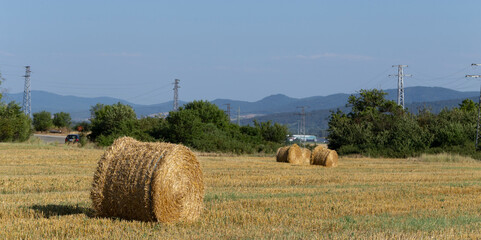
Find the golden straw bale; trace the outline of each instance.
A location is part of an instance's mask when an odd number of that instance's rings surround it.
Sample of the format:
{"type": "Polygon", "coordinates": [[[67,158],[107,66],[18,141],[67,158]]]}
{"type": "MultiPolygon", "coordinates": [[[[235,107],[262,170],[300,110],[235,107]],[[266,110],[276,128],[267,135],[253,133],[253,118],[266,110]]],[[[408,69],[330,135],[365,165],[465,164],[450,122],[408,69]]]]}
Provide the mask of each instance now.
{"type": "Polygon", "coordinates": [[[310,165],[311,153],[311,151],[310,150],[306,148],[302,148],[302,164],[305,165],[310,165]]]}
{"type": "Polygon", "coordinates": [[[315,156],[317,156],[321,151],[322,153],[323,149],[325,149],[322,145],[317,145],[312,151],[310,160],[310,164],[313,165],[318,165],[313,163],[315,162],[314,160],[315,156]]]}
{"type": "Polygon", "coordinates": [[[302,151],[300,147],[296,144],[294,144],[290,146],[288,150],[288,154],[287,158],[289,163],[294,164],[298,164],[296,163],[301,162],[302,156],[302,151]]]}
{"type": "MultiPolygon", "coordinates": [[[[287,159],[289,163],[297,165],[309,164],[309,158],[304,158],[303,149],[296,144],[294,144],[290,146],[288,150],[288,154],[287,159]]],[[[307,155],[307,151],[306,154],[304,155],[307,155]]]]}
{"type": "Polygon", "coordinates": [[[286,162],[286,163],[288,162],[287,158],[289,146],[283,146],[285,147],[281,147],[277,150],[276,159],[277,162],[286,162]]]}
{"type": "Polygon", "coordinates": [[[168,223],[179,221],[193,221],[199,217],[203,208],[204,189],[203,174],[198,160],[191,150],[184,146],[167,143],[145,143],[137,141],[129,137],[124,137],[116,140],[106,151],[99,161],[91,192],[91,198],[96,214],[101,217],[116,217],[126,219],[146,221],[156,221],[168,223]]]}
{"type": "Polygon", "coordinates": [[[320,165],[328,167],[337,167],[338,163],[338,155],[336,151],[334,150],[330,150],[321,146],[317,146],[313,151],[311,157],[311,164],[316,165],[320,165]]]}

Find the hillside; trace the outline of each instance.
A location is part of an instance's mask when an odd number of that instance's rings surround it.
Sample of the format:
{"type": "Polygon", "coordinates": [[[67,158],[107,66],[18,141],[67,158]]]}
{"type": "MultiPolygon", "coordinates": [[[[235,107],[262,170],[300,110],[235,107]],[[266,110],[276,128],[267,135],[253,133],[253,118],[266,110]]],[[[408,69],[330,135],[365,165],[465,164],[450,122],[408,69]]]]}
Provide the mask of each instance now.
{"type": "MultiPolygon", "coordinates": [[[[239,108],[242,116],[257,115],[256,119],[263,120],[271,120],[286,123],[293,127],[297,126],[297,122],[295,113],[299,111],[298,106],[305,106],[308,113],[308,126],[312,123],[318,128],[324,129],[326,125],[324,123],[330,109],[335,109],[344,107],[350,94],[339,93],[326,96],[315,96],[303,98],[294,98],[281,94],[272,95],[257,101],[253,102],[224,99],[218,99],[211,101],[222,109],[226,109],[226,104],[230,104],[231,108],[231,117],[234,119],[239,108]]],[[[117,98],[103,97],[91,98],[72,96],[67,96],[41,91],[32,91],[32,112],[37,112],[45,110],[53,113],[60,112],[69,112],[74,120],[85,120],[89,118],[90,114],[89,108],[99,103],[106,104],[113,104],[119,102],[132,106],[139,117],[153,114],[169,112],[172,108],[172,101],[150,105],[144,105],[136,104],[117,98]]],[[[410,87],[405,89],[405,103],[409,109],[416,109],[426,104],[434,110],[432,111],[438,111],[444,107],[452,107],[457,105],[462,100],[466,98],[476,99],[479,92],[461,92],[449,89],[437,87],[410,87]]],[[[23,93],[7,94],[3,97],[5,102],[12,101],[12,100],[22,104],[23,93]]],[[[397,89],[387,89],[386,92],[388,93],[387,98],[393,100],[397,98],[397,89]]],[[[242,123],[248,123],[253,121],[244,119],[242,123]]],[[[181,101],[181,105],[185,103],[181,101]]]]}
{"type": "MultiPolygon", "coordinates": [[[[92,98],[72,96],[65,96],[43,91],[34,91],[31,92],[32,104],[32,112],[48,111],[52,113],[61,112],[67,112],[71,114],[73,120],[87,120],[90,116],[90,108],[98,103],[109,105],[114,104],[119,102],[133,107],[139,117],[162,112],[169,112],[172,108],[172,101],[164,103],[151,105],[141,105],[132,103],[121,99],[108,97],[102,97],[92,98]]],[[[23,101],[23,93],[8,94],[7,92],[2,100],[6,102],[14,101],[21,104],[23,101]]],[[[184,102],[180,103],[184,105],[184,102]]]]}

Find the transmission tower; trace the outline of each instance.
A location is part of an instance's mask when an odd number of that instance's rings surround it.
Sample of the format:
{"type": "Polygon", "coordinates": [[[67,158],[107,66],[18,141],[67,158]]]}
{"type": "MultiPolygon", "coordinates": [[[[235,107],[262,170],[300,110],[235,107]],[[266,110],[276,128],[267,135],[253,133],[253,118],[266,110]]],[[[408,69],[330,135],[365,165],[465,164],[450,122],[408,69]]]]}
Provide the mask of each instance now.
{"type": "Polygon", "coordinates": [[[178,89],[180,88],[179,84],[180,80],[179,79],[175,79],[174,84],[174,96],[173,107],[173,111],[177,111],[179,107],[178,100],[178,89]]]}
{"type": "Polygon", "coordinates": [[[396,75],[389,75],[392,76],[397,76],[398,78],[398,87],[397,104],[401,106],[402,106],[403,110],[405,108],[404,101],[404,77],[410,77],[413,75],[406,75],[403,73],[403,69],[404,67],[408,67],[408,65],[394,65],[391,67],[397,67],[398,69],[398,74],[396,75]]]}
{"type": "MultiPolygon", "coordinates": [[[[478,149],[479,131],[480,127],[481,109],[481,85],[480,88],[480,93],[478,105],[478,115],[477,124],[475,140],[475,146],[476,152],[478,149]]],[[[481,78],[481,75],[466,75],[466,77],[477,78],[481,78]]],[[[472,66],[481,66],[481,64],[474,64],[473,62],[472,66]]]]}
{"type": "Polygon", "coordinates": [[[31,99],[30,80],[30,75],[31,71],[30,70],[30,66],[25,66],[26,70],[25,77],[24,91],[23,100],[23,105],[22,107],[25,114],[27,116],[31,118],[32,118],[31,111],[31,99]]]}
{"type": "Polygon", "coordinates": [[[227,106],[227,108],[225,112],[229,119],[230,122],[231,116],[231,104],[229,103],[225,103],[227,104],[223,104],[227,106]]]}
{"type": "Polygon", "coordinates": [[[238,107],[237,116],[237,125],[240,126],[240,106],[238,107]]]}
{"type": "MultiPolygon", "coordinates": [[[[306,126],[306,115],[305,110],[306,106],[300,106],[296,107],[301,109],[301,113],[296,114],[299,115],[300,115],[301,119],[299,128],[300,132],[300,135],[305,135],[306,134],[305,130],[306,126]]],[[[302,140],[305,140],[305,136],[304,136],[300,139],[302,140]]]]}

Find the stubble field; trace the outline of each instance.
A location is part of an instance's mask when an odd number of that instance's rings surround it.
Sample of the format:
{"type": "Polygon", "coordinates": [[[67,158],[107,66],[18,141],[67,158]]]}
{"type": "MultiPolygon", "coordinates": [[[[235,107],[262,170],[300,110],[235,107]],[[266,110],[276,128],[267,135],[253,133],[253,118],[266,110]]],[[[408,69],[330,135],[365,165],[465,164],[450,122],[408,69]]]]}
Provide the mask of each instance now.
{"type": "Polygon", "coordinates": [[[338,167],[333,169],[316,166],[294,166],[284,163],[276,163],[274,157],[226,156],[200,156],[206,186],[205,209],[200,219],[193,223],[164,224],[104,218],[96,218],[92,213],[89,192],[97,162],[103,151],[73,147],[36,144],[11,144],[1,143],[0,151],[0,239],[98,239],[102,238],[119,239],[159,238],[166,239],[278,239],[373,238],[377,239],[394,238],[481,239],[481,162],[455,157],[456,162],[439,161],[444,157],[424,157],[417,159],[389,159],[341,158],[338,167]]]}

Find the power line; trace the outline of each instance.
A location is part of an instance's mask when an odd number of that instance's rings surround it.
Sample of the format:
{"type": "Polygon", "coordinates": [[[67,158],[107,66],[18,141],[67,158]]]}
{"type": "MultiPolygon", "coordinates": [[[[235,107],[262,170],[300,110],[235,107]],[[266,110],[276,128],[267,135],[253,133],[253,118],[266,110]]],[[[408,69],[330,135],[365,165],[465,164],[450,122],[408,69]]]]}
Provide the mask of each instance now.
{"type": "MultiPolygon", "coordinates": [[[[306,117],[305,108],[308,106],[299,106],[296,108],[301,109],[301,113],[296,114],[299,115],[301,118],[299,129],[300,131],[300,135],[304,135],[306,134],[305,130],[306,126],[306,117]]],[[[301,142],[304,138],[305,141],[305,136],[301,138],[301,142]]]]}
{"type": "Polygon", "coordinates": [[[231,116],[231,104],[229,103],[227,103],[223,105],[226,105],[227,108],[225,112],[228,117],[228,118],[230,122],[231,116]]]}
{"type": "Polygon", "coordinates": [[[238,107],[237,116],[237,125],[240,126],[240,106],[238,107]]]}
{"type": "Polygon", "coordinates": [[[365,87],[369,88],[370,86],[369,85],[375,81],[378,80],[374,85],[374,86],[380,82],[379,79],[381,80],[381,81],[385,79],[380,79],[380,77],[385,76],[385,75],[390,69],[389,67],[382,72],[375,76],[370,78],[369,79],[368,81],[359,85],[355,88],[356,90],[361,88],[365,87]]]}

